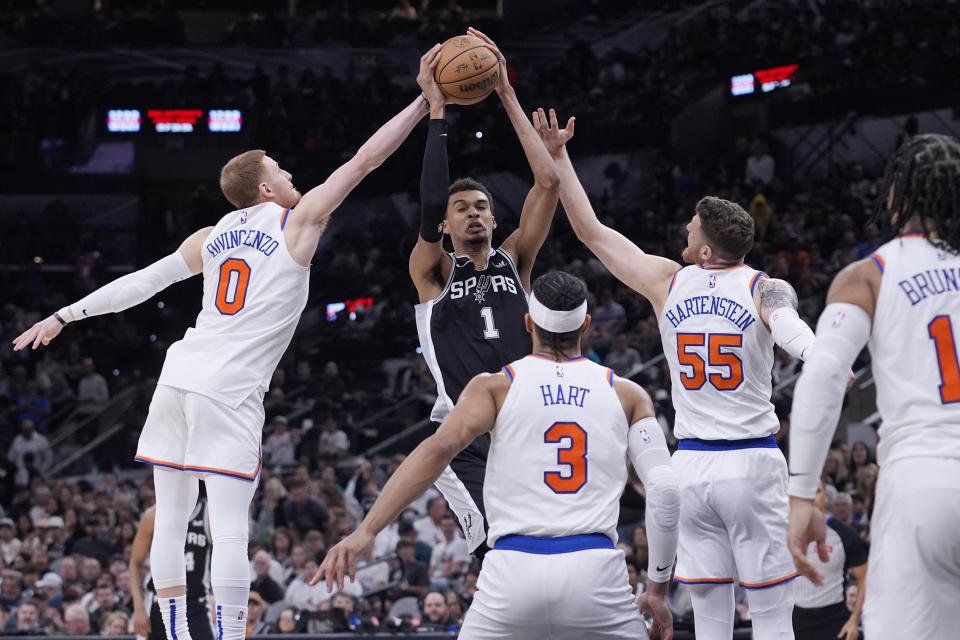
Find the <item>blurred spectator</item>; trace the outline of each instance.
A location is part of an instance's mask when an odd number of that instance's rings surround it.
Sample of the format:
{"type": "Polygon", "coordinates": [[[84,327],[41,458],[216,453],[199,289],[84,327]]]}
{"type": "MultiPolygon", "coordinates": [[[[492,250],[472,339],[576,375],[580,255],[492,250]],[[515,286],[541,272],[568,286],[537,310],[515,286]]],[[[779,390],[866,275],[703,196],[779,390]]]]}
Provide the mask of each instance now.
{"type": "Polygon", "coordinates": [[[773,157],[769,153],[766,143],[760,140],[755,140],[751,146],[751,155],[746,159],[745,174],[745,180],[748,186],[760,189],[772,183],[775,173],[775,162],[773,157]]]}
{"type": "Polygon", "coordinates": [[[457,631],[456,624],[451,621],[450,614],[447,604],[444,592],[437,590],[430,590],[423,596],[422,603],[423,618],[422,623],[423,628],[440,631],[457,631]]]}
{"type": "Polygon", "coordinates": [[[847,610],[851,612],[855,609],[859,588],[858,584],[854,581],[851,581],[847,586],[845,590],[845,603],[847,610]]]}
{"type": "Polygon", "coordinates": [[[417,531],[419,539],[429,545],[433,548],[444,542],[444,536],[441,530],[443,516],[448,513],[448,506],[446,500],[442,497],[434,497],[429,500],[427,504],[427,515],[415,521],[414,526],[417,531]]]}
{"type": "Polygon", "coordinates": [[[613,344],[606,357],[603,363],[606,367],[611,368],[618,376],[627,377],[633,370],[638,368],[642,365],[642,361],[639,352],[629,345],[628,336],[624,333],[618,333],[613,341],[613,344]]]}
{"type": "Polygon", "coordinates": [[[105,627],[108,617],[117,610],[117,596],[114,588],[108,584],[104,583],[99,583],[94,592],[95,607],[92,611],[90,617],[90,623],[93,629],[101,629],[105,627]]]}
{"type": "Polygon", "coordinates": [[[409,595],[422,596],[429,589],[429,573],[427,565],[414,559],[415,543],[407,539],[401,539],[397,544],[396,553],[400,561],[399,566],[392,571],[390,578],[390,582],[399,582],[398,587],[391,592],[393,599],[409,595]]]}
{"type": "Polygon", "coordinates": [[[20,422],[20,433],[14,439],[8,451],[8,460],[17,467],[16,482],[17,486],[27,486],[31,478],[49,469],[53,462],[53,451],[46,437],[36,432],[34,422],[28,419],[20,422]]]}
{"type": "Polygon", "coordinates": [[[114,611],[106,617],[101,628],[101,635],[110,636],[128,635],[128,630],[129,624],[129,618],[128,614],[122,611],[114,611]]]}
{"type": "Polygon", "coordinates": [[[34,381],[28,381],[24,392],[17,397],[17,404],[19,409],[19,413],[17,418],[21,423],[26,420],[33,421],[37,429],[41,431],[45,430],[46,426],[46,419],[50,414],[52,407],[50,400],[42,393],[38,384],[34,381]]]}
{"type": "Polygon", "coordinates": [[[291,634],[296,631],[297,621],[297,612],[295,608],[288,607],[282,610],[279,615],[271,632],[277,634],[291,634]]]}
{"type": "Polygon", "coordinates": [[[624,330],[627,319],[624,307],[614,300],[612,293],[609,289],[603,289],[598,296],[598,303],[592,314],[591,328],[598,342],[602,339],[608,339],[624,330]]]}
{"type": "Polygon", "coordinates": [[[430,573],[431,585],[438,588],[444,588],[448,586],[464,572],[470,563],[470,556],[465,539],[460,534],[453,516],[448,512],[441,517],[440,531],[443,539],[433,546],[432,555],[432,563],[430,573]]]}
{"type": "Polygon", "coordinates": [[[82,414],[88,414],[97,412],[104,406],[109,399],[109,391],[107,383],[103,376],[96,372],[93,359],[88,357],[82,360],[82,376],[78,382],[77,400],[79,404],[77,410],[82,414]]]}
{"type": "Polygon", "coordinates": [[[342,404],[347,388],[346,382],[340,374],[339,368],[336,362],[330,361],[325,364],[323,375],[322,375],[319,381],[320,393],[320,398],[326,401],[329,406],[336,408],[342,404]]]}
{"type": "Polygon", "coordinates": [[[64,614],[64,624],[67,635],[81,636],[90,634],[91,630],[89,615],[85,607],[81,604],[74,604],[66,607],[64,614]]]}
{"type": "Polygon", "coordinates": [[[319,454],[324,457],[339,458],[348,452],[350,443],[346,433],[340,429],[336,418],[332,416],[327,416],[323,426],[323,431],[320,435],[319,440],[319,454]]]}
{"type": "Polygon", "coordinates": [[[29,600],[23,602],[16,608],[15,615],[8,619],[3,631],[8,632],[14,632],[18,635],[47,635],[40,626],[39,608],[36,602],[29,600]]]}
{"type": "Polygon", "coordinates": [[[629,584],[635,597],[640,595],[642,591],[641,578],[645,569],[641,567],[636,557],[626,554],[625,559],[629,584]]]}
{"type": "Polygon", "coordinates": [[[302,388],[304,395],[308,398],[315,398],[321,391],[320,383],[313,374],[310,364],[307,360],[299,360],[296,365],[293,381],[294,386],[302,388]]]}
{"type": "Polygon", "coordinates": [[[270,425],[271,432],[262,448],[264,459],[264,464],[270,467],[285,466],[293,465],[296,461],[295,455],[296,443],[296,437],[288,428],[288,421],[285,416],[279,415],[274,417],[270,425]]]}
{"type": "Polygon", "coordinates": [[[306,484],[301,481],[296,481],[290,484],[290,495],[283,508],[285,522],[297,531],[300,536],[305,536],[309,530],[323,530],[330,519],[330,514],[325,504],[319,498],[308,496],[306,484]]]}
{"type": "Polygon", "coordinates": [[[462,623],[464,615],[464,608],[459,596],[454,590],[446,590],[445,597],[451,623],[460,626],[462,623]]]}
{"type": "Polygon", "coordinates": [[[13,569],[4,569],[2,572],[2,583],[0,583],[0,604],[8,610],[14,609],[20,604],[23,599],[23,590],[22,573],[13,569]]]}
{"type": "Polygon", "coordinates": [[[248,605],[246,631],[246,636],[266,634],[270,632],[270,625],[261,619],[267,608],[267,604],[264,599],[257,591],[251,590],[249,594],[248,605]]]}
{"type": "Polygon", "coordinates": [[[319,603],[327,600],[325,584],[321,583],[310,587],[309,582],[317,572],[318,564],[314,558],[308,557],[297,576],[293,579],[287,587],[283,599],[302,610],[314,610],[319,603]]]}
{"type": "Polygon", "coordinates": [[[839,521],[849,526],[852,522],[852,502],[850,494],[843,492],[839,492],[834,498],[830,510],[834,517],[839,521]]]}
{"type": "Polygon", "coordinates": [[[416,560],[429,567],[432,555],[432,546],[422,540],[419,539],[419,533],[413,524],[401,518],[398,527],[399,541],[405,540],[411,542],[414,546],[414,556],[416,560]]]}
{"type": "Polygon", "coordinates": [[[256,575],[251,584],[251,592],[259,594],[258,597],[270,604],[282,600],[284,596],[284,589],[270,576],[271,562],[271,557],[266,551],[262,550],[256,552],[253,559],[254,570],[256,575]]]}
{"type": "Polygon", "coordinates": [[[15,523],[11,518],[5,517],[0,520],[0,551],[5,566],[12,565],[22,546],[22,541],[15,536],[15,523]]]}

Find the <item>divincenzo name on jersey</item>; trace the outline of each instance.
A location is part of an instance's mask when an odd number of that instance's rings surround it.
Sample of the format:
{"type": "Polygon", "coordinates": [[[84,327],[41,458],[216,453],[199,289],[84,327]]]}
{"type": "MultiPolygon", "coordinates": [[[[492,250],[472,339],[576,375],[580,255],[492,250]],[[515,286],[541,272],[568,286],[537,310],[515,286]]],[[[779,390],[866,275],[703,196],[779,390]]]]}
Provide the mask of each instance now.
{"type": "Polygon", "coordinates": [[[271,256],[274,251],[278,248],[279,244],[272,236],[256,229],[236,229],[223,232],[210,242],[205,247],[214,257],[224,250],[242,246],[247,246],[255,249],[267,256],[271,256]]]}
{"type": "Polygon", "coordinates": [[[708,314],[728,319],[742,331],[744,331],[757,321],[750,311],[742,305],[735,301],[725,297],[706,295],[701,295],[683,299],[677,303],[675,307],[666,311],[665,316],[675,328],[689,317],[708,314]]]}

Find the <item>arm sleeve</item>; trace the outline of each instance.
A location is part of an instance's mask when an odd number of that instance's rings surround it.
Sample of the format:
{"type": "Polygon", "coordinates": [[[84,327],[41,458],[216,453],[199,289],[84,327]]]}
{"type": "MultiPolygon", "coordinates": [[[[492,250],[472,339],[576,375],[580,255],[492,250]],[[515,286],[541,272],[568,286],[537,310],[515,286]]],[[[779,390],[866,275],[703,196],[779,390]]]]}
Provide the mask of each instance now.
{"type": "Polygon", "coordinates": [[[772,336],[776,344],[782,348],[793,357],[804,360],[809,353],[809,348],[814,344],[815,336],[812,330],[799,316],[797,310],[790,307],[781,307],[771,312],[768,321],[772,336]]]}
{"type": "Polygon", "coordinates": [[[810,500],[814,497],[828,448],[840,414],[848,373],[870,336],[871,320],[861,307],[848,303],[832,303],[825,308],[818,322],[815,345],[805,364],[795,389],[790,424],[790,476],[788,488],[789,495],[810,500]]]}
{"type": "Polygon", "coordinates": [[[633,424],[628,431],[628,454],[646,490],[647,499],[645,524],[649,543],[648,577],[655,582],[665,582],[670,579],[676,554],[679,528],[679,490],[662,429],[654,417],[647,417],[633,424]]]}
{"type": "Polygon", "coordinates": [[[420,181],[421,218],[420,236],[427,242],[439,242],[442,238],[441,224],[444,218],[448,197],[449,179],[449,172],[447,154],[447,122],[442,119],[430,119],[420,181]]]}
{"type": "Polygon", "coordinates": [[[117,279],[101,287],[82,299],[60,310],[60,315],[67,321],[74,321],[90,317],[124,310],[143,302],[175,282],[191,277],[193,274],[179,250],[144,268],[117,279]]]}

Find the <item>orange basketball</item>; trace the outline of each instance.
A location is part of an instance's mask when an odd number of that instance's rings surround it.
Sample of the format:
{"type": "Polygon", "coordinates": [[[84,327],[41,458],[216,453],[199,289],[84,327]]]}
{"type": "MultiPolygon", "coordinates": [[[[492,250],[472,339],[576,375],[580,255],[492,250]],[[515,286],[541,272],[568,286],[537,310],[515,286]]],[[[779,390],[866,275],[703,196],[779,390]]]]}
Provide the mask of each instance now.
{"type": "Polygon", "coordinates": [[[499,79],[499,67],[497,57],[480,39],[469,35],[459,35],[448,40],[443,44],[435,72],[435,78],[442,91],[455,104],[467,105],[476,103],[488,96],[495,87],[499,79]]]}

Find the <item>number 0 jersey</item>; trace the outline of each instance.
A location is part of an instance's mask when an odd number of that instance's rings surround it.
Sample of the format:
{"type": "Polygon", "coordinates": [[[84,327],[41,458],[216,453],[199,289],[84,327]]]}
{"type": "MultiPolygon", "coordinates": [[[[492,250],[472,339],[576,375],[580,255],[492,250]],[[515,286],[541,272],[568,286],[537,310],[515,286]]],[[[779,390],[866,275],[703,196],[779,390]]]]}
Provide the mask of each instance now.
{"type": "Polygon", "coordinates": [[[218,222],[203,244],[203,302],[195,327],[188,329],[183,339],[173,344],[168,350],[159,383],[207,396],[236,408],[254,391],[265,392],[273,373],[292,337],[307,300],[310,268],[299,265],[290,254],[282,233],[288,217],[297,214],[274,203],[263,204],[229,213],[218,222]]]}
{"type": "Polygon", "coordinates": [[[552,537],[602,532],[616,542],[619,501],[627,479],[626,458],[629,426],[620,401],[613,387],[613,372],[583,357],[561,362],[534,353],[503,368],[513,381],[492,429],[483,494],[489,526],[488,543],[492,548],[499,537],[511,534],[552,537]]]}
{"type": "Polygon", "coordinates": [[[938,249],[919,234],[908,234],[884,244],[871,256],[883,273],[875,309],[869,346],[873,362],[877,404],[882,421],[879,431],[878,462],[882,465],[896,459],[919,456],[960,457],[960,367],[957,354],[957,332],[960,328],[960,257],[938,249]]]}
{"type": "Polygon", "coordinates": [[[743,265],[726,269],[705,269],[693,264],[680,270],[675,275],[659,321],[663,349],[671,374],[671,392],[676,414],[674,431],[677,438],[720,439],[736,440],[763,437],[776,433],[780,427],[771,400],[774,339],[761,319],[753,299],[753,291],[762,273],[743,265]]]}
{"type": "Polygon", "coordinates": [[[418,304],[415,308],[419,339],[425,360],[437,384],[438,397],[430,419],[440,423],[453,407],[466,384],[477,374],[499,371],[504,365],[528,354],[531,349],[531,339],[525,328],[523,319],[528,309],[527,296],[512,258],[503,248],[490,251],[485,269],[477,270],[469,257],[449,254],[453,264],[446,288],[436,299],[418,304]]]}

